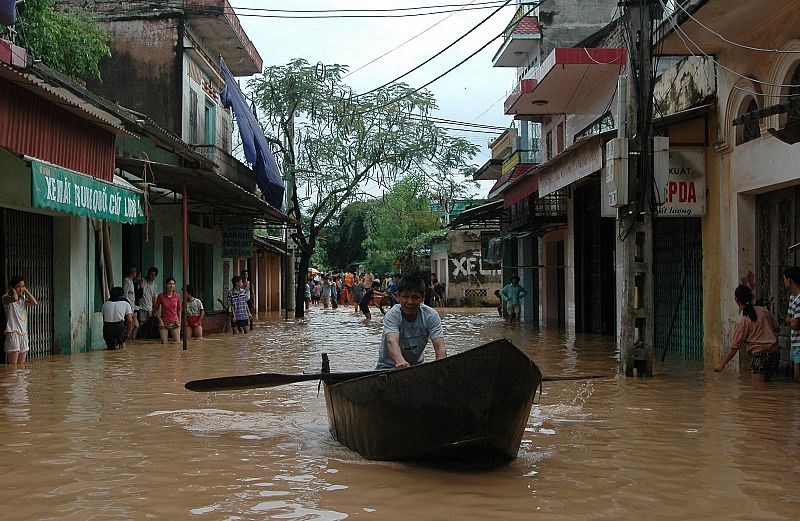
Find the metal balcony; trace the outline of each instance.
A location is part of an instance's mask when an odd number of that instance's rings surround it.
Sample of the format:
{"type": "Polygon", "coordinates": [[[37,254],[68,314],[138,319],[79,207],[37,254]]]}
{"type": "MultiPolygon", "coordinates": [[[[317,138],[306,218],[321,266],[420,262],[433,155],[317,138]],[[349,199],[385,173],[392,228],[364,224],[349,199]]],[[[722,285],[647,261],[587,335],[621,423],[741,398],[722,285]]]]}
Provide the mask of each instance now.
{"type": "Polygon", "coordinates": [[[217,168],[217,173],[249,192],[255,193],[256,189],[255,177],[252,169],[224,150],[214,145],[190,145],[195,151],[205,156],[210,160],[214,162],[217,168]]]}
{"type": "Polygon", "coordinates": [[[263,60],[243,29],[239,20],[230,4],[227,0],[184,0],[184,6],[190,25],[203,41],[204,45],[222,57],[234,76],[248,76],[261,72],[263,65],[263,60]]]}

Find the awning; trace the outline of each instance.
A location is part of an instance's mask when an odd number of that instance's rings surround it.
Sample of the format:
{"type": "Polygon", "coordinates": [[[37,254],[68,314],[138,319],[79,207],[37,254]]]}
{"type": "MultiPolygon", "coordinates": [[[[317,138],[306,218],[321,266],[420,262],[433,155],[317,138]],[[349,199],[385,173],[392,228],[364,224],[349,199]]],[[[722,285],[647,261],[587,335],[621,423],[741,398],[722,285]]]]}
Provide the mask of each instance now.
{"type": "Polygon", "coordinates": [[[31,167],[31,205],[36,208],[44,208],[59,212],[114,222],[130,224],[145,223],[145,218],[142,192],[73,171],[35,158],[25,157],[25,161],[29,162],[31,167]]]}
{"type": "Polygon", "coordinates": [[[477,181],[484,180],[494,180],[499,179],[502,174],[501,170],[504,161],[503,159],[491,158],[474,173],[473,180],[477,181]]]}
{"type": "Polygon", "coordinates": [[[145,167],[149,166],[153,173],[153,179],[148,177],[147,182],[176,193],[182,193],[185,183],[189,201],[193,208],[200,206],[208,206],[218,215],[235,215],[248,216],[268,222],[277,223],[296,223],[296,221],[274,208],[266,202],[215,172],[181,167],[136,159],[117,156],[116,161],[117,167],[139,178],[134,183],[143,183],[145,167]]]}
{"type": "Polygon", "coordinates": [[[556,48],[550,54],[527,78],[522,79],[504,104],[504,113],[510,115],[547,115],[592,113],[598,100],[606,101],[612,98],[615,90],[620,69],[626,62],[626,51],[622,48],[585,48],[556,48]]]}
{"type": "Polygon", "coordinates": [[[508,208],[537,192],[538,188],[538,181],[535,168],[510,183],[503,193],[504,207],[508,208]]]}
{"type": "Polygon", "coordinates": [[[502,200],[497,200],[478,206],[471,208],[460,213],[448,226],[453,229],[466,226],[470,224],[479,223],[486,223],[493,220],[498,226],[504,211],[502,200]]]}
{"type": "Polygon", "coordinates": [[[616,130],[612,130],[583,139],[574,143],[555,156],[549,161],[541,165],[537,171],[539,195],[543,196],[554,192],[603,168],[604,164],[604,153],[603,149],[605,141],[616,135],[616,130]]]}
{"type": "Polygon", "coordinates": [[[661,128],[685,121],[697,118],[706,114],[714,107],[714,103],[706,103],[701,105],[653,119],[653,126],[656,128],[661,128]]]}

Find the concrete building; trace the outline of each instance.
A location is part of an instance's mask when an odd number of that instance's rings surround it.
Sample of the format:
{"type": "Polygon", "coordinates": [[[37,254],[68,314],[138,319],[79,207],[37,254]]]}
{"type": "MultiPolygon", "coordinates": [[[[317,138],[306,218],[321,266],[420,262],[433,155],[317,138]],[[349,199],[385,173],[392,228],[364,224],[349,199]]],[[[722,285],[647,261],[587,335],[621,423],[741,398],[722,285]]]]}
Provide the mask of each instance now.
{"type": "MultiPolygon", "coordinates": [[[[714,102],[708,116],[706,156],[707,176],[707,211],[702,223],[706,361],[713,365],[728,346],[738,311],[733,298],[734,288],[741,283],[751,286],[757,298],[765,299],[781,325],[786,313],[789,295],[782,282],[783,269],[800,263],[794,245],[800,242],[800,230],[796,210],[800,184],[798,136],[800,81],[800,43],[794,22],[800,14],[800,1],[772,2],[761,0],[737,3],[734,10],[729,2],[718,0],[680,2],[659,34],[661,52],[706,61],[710,69],[695,76],[706,79],[716,87],[714,102]]],[[[788,363],[788,329],[781,326],[782,364],[788,363]]],[[[740,357],[741,368],[747,362],[745,357],[740,357]]]]}
{"type": "MultiPolygon", "coordinates": [[[[263,60],[243,29],[233,9],[226,0],[183,0],[154,7],[153,2],[75,1],[58,2],[88,8],[97,15],[99,25],[111,35],[112,57],[100,63],[102,80],[88,80],[88,88],[133,110],[152,128],[174,135],[182,146],[195,154],[192,162],[178,149],[149,150],[136,141],[122,140],[117,147],[117,165],[132,182],[142,184],[155,183],[149,226],[127,226],[123,228],[123,253],[120,261],[123,266],[157,266],[162,281],[165,276],[182,276],[180,251],[182,198],[184,187],[189,191],[189,240],[188,279],[209,309],[221,309],[217,299],[224,299],[232,277],[249,268],[255,288],[262,288],[261,270],[254,269],[253,229],[272,229],[268,224],[286,222],[278,204],[271,207],[262,200],[271,195],[258,183],[253,167],[232,156],[234,110],[223,105],[220,94],[226,87],[239,92],[239,87],[222,67],[221,61],[227,65],[231,76],[249,76],[262,71],[263,60]]],[[[280,303],[272,299],[268,309],[280,309],[280,303]]],[[[276,188],[282,192],[282,180],[276,188]]]]}

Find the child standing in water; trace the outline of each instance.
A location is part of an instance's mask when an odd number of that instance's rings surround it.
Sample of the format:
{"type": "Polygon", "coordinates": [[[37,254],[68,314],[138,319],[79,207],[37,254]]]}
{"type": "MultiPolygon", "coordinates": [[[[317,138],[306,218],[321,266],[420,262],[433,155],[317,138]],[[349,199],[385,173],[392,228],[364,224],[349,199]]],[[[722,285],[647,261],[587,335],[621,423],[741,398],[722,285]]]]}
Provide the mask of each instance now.
{"type": "Polygon", "coordinates": [[[730,347],[718,366],[714,368],[716,372],[720,372],[741,348],[745,348],[752,356],[751,367],[752,377],[754,381],[768,382],[777,370],[780,358],[777,343],[776,333],[778,329],[777,323],[766,308],[753,305],[753,296],[752,291],[748,286],[741,285],[736,288],[734,295],[736,303],[740,310],[740,315],[735,325],[730,347]]]}

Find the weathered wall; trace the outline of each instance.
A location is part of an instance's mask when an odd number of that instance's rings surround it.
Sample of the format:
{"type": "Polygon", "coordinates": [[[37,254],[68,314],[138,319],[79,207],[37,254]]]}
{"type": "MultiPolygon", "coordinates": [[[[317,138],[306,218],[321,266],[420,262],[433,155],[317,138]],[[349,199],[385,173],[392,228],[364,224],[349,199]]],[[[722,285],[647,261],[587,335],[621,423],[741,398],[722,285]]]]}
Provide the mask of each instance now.
{"type": "Polygon", "coordinates": [[[451,232],[448,236],[449,245],[447,254],[448,258],[447,297],[458,302],[465,300],[465,291],[476,289],[486,289],[486,296],[469,299],[474,305],[483,300],[494,301],[493,290],[501,288],[501,270],[483,270],[480,263],[481,255],[481,235],[479,231],[460,230],[451,232]]]}
{"type": "Polygon", "coordinates": [[[543,0],[538,9],[538,17],[543,37],[541,49],[542,51],[541,58],[545,58],[554,47],[571,47],[594,33],[609,23],[617,6],[617,0],[543,0]]]}
{"type": "Polygon", "coordinates": [[[156,123],[177,135],[181,135],[182,93],[182,66],[180,40],[180,18],[176,17],[133,19],[100,22],[101,26],[111,35],[112,56],[100,63],[102,80],[87,80],[88,88],[127,107],[150,116],[156,123]]]}

